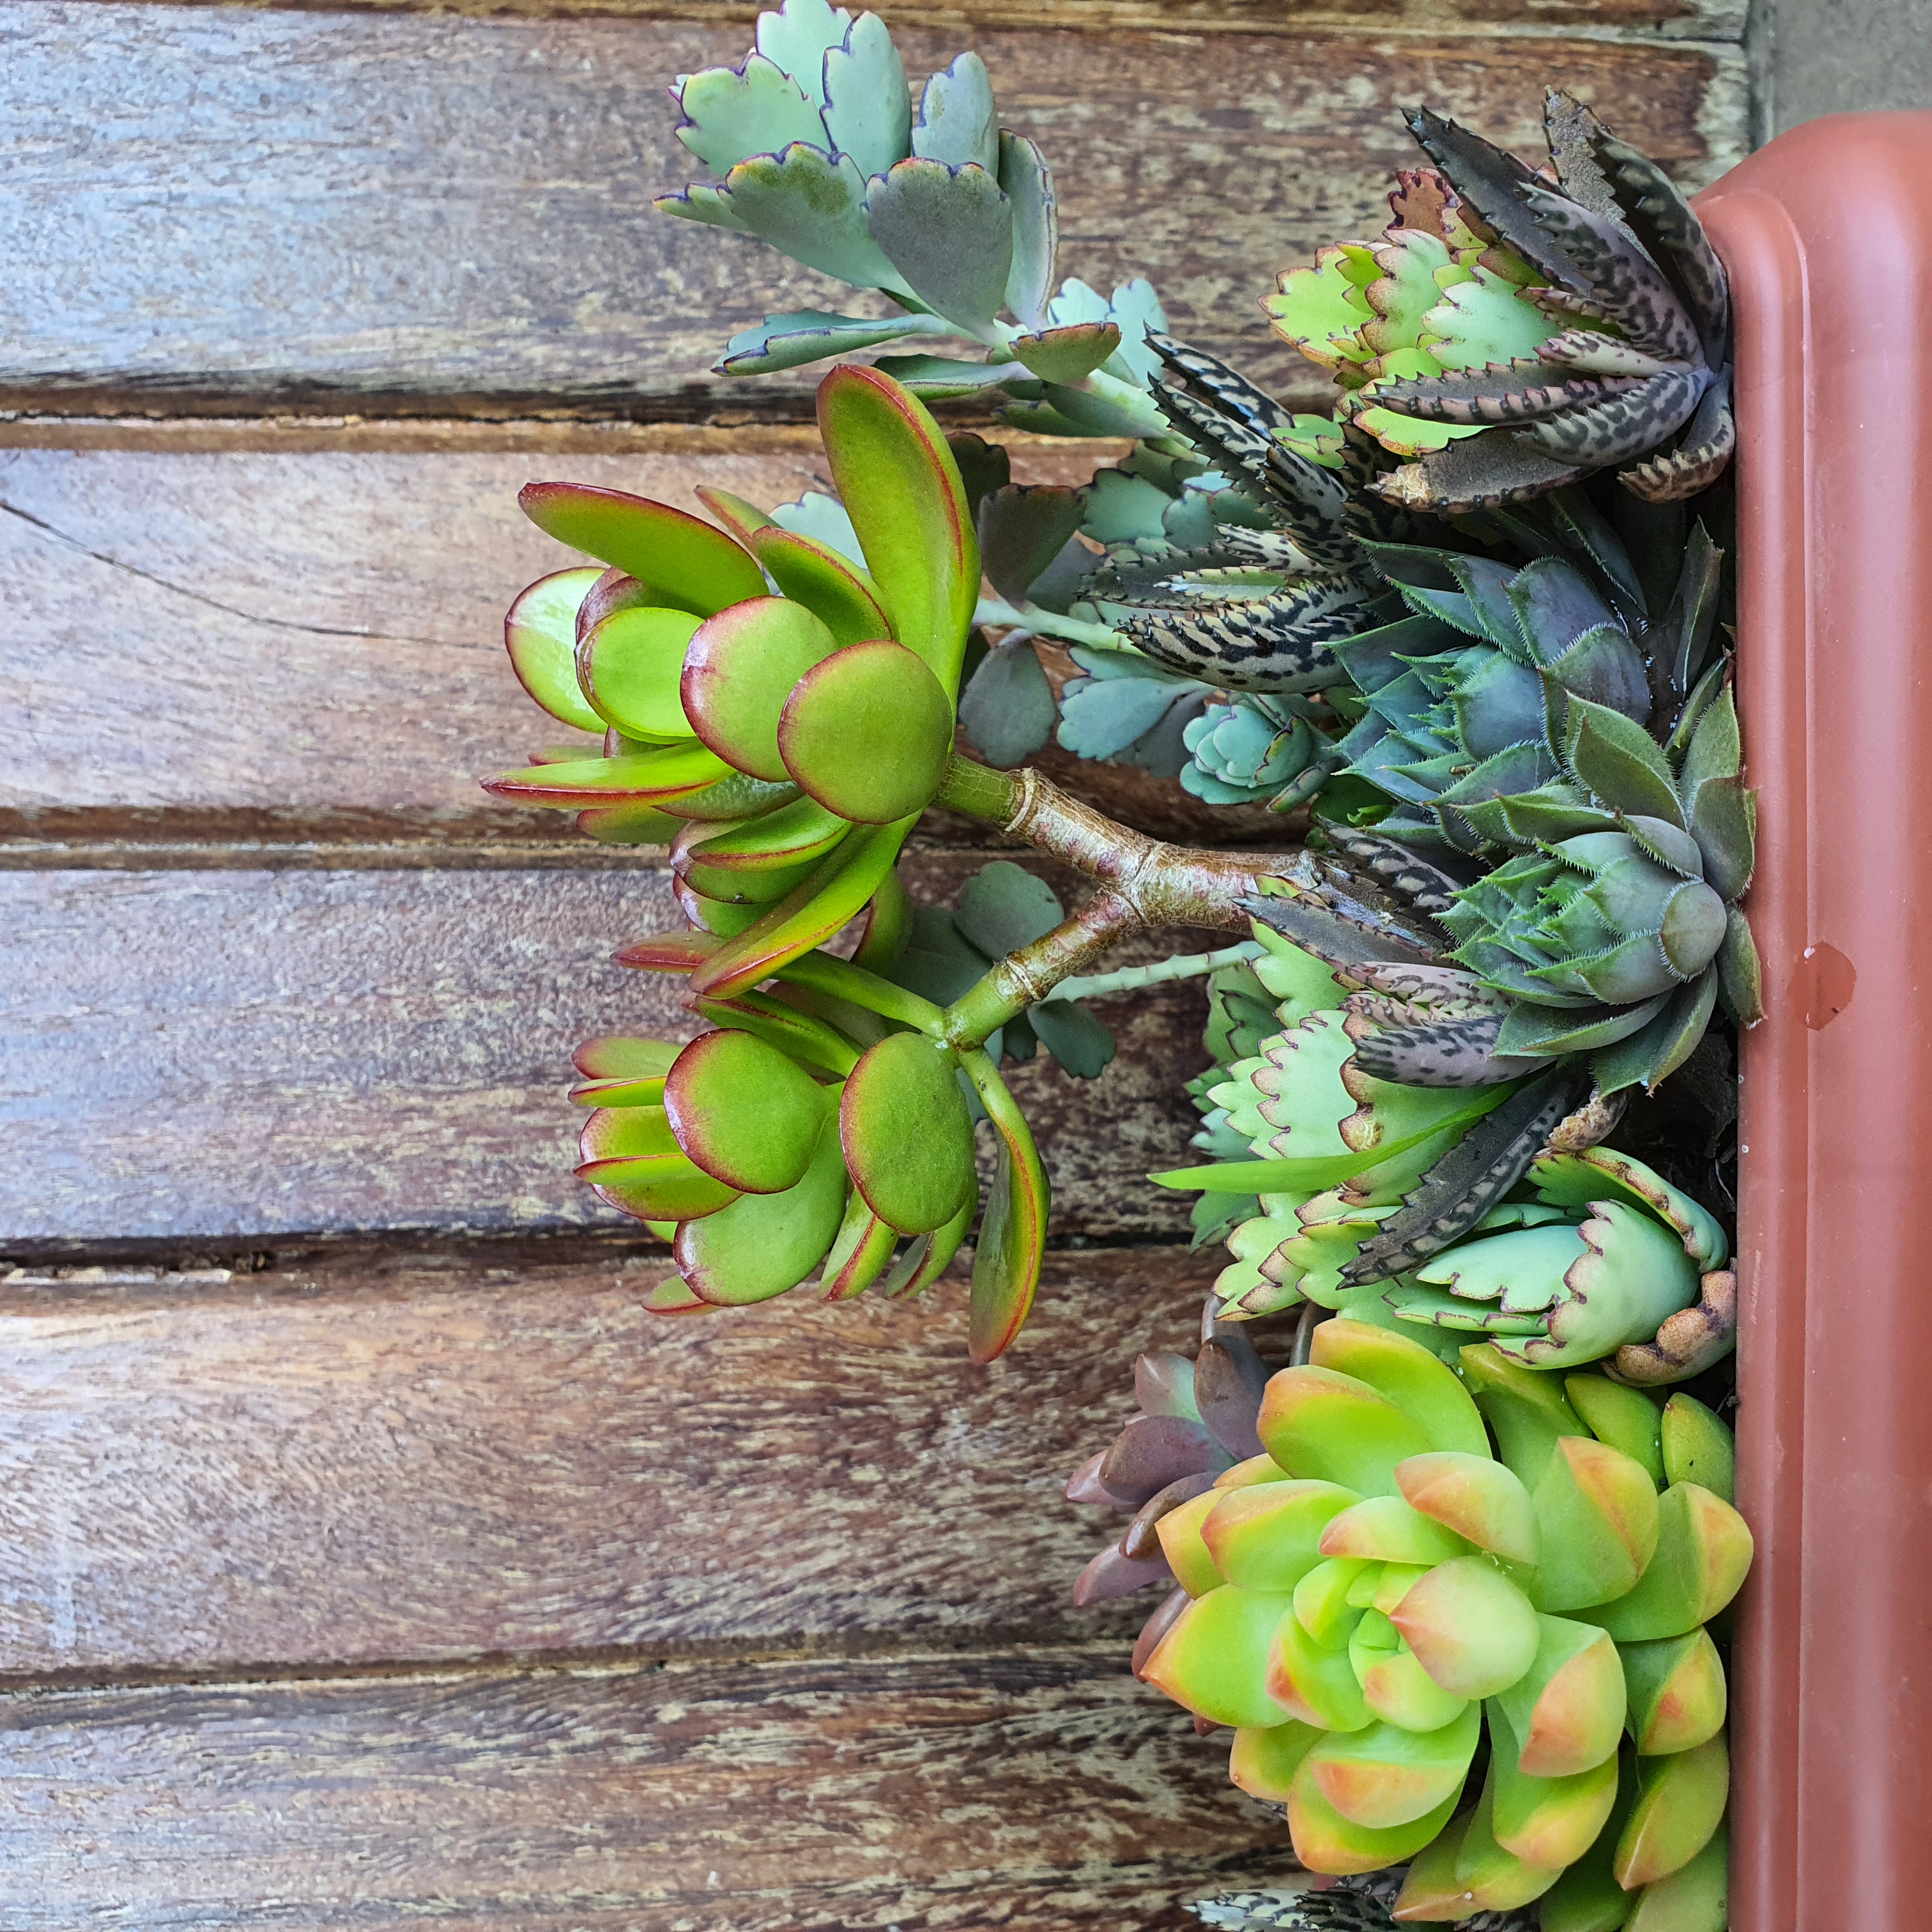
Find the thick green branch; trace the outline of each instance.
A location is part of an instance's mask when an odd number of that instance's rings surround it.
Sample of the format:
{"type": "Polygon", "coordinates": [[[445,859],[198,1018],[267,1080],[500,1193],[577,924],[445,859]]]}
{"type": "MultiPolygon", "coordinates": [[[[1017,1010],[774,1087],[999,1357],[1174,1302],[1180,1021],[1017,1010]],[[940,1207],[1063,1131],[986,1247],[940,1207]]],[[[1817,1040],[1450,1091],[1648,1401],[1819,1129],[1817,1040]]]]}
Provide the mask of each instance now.
{"type": "Polygon", "coordinates": [[[1100,887],[1087,906],[1042,938],[1007,956],[946,1012],[946,1036],[955,1046],[976,1045],[1133,932],[1178,926],[1245,933],[1250,922],[1240,902],[1255,896],[1262,875],[1293,875],[1306,860],[1299,850],[1270,854],[1174,847],[1133,831],[1066,793],[1030,768],[1012,773],[998,772],[955,756],[938,801],[988,823],[1076,868],[1100,887]]]}

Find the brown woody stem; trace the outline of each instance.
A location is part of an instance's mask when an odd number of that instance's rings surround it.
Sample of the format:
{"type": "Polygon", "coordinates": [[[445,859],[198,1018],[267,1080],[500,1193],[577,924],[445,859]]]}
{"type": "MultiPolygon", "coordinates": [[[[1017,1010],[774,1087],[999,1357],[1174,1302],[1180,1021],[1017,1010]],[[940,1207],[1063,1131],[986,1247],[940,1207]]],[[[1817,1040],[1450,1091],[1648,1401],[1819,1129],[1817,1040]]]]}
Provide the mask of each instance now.
{"type": "Polygon", "coordinates": [[[1101,888],[1085,907],[1050,933],[1012,954],[946,1011],[946,1036],[955,1046],[976,1045],[1130,933],[1154,928],[1188,926],[1246,933],[1250,922],[1240,902],[1256,894],[1260,876],[1283,872],[1293,854],[1229,852],[1172,846],[1126,827],[1061,790],[1030,767],[1012,773],[997,772],[955,755],[937,801],[993,825],[1082,872],[1101,888]]]}

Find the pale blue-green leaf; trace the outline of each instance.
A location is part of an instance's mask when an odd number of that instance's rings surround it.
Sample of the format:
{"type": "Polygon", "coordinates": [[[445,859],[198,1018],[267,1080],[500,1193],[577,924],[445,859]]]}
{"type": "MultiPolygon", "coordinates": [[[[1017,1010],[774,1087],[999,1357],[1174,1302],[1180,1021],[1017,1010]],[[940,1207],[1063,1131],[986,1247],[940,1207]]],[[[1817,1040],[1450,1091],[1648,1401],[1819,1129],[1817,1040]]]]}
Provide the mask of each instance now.
{"type": "Polygon", "coordinates": [[[1113,648],[1097,648],[1078,645],[1070,649],[1070,656],[1088,676],[1108,680],[1150,680],[1165,682],[1190,692],[1204,692],[1210,688],[1199,681],[1166,669],[1129,645],[1113,648]]]}
{"type": "Polygon", "coordinates": [[[1030,140],[1002,130],[999,137],[998,183],[1012,206],[1012,254],[1006,294],[1006,307],[1030,328],[1038,330],[1046,325],[1046,307],[1052,286],[1058,243],[1058,207],[1052,174],[1039,148],[1030,140]]]}
{"type": "Polygon", "coordinates": [[[732,337],[714,372],[729,375],[760,374],[796,367],[834,356],[844,356],[880,344],[912,335],[945,333],[944,324],[926,315],[903,315],[869,320],[809,310],[768,316],[761,323],[732,337]]]}
{"type": "Polygon", "coordinates": [[[692,183],[680,192],[656,197],[652,206],[663,214],[747,234],[752,232],[734,208],[729,194],[714,184],[692,183]]]}
{"type": "Polygon", "coordinates": [[[851,24],[842,46],[834,48],[824,58],[826,102],[823,119],[836,148],[851,157],[863,178],[884,173],[910,152],[911,106],[903,65],[884,22],[874,14],[866,12],[851,24]]]}
{"type": "Polygon", "coordinates": [[[1067,326],[1083,322],[1104,322],[1112,318],[1106,298],[1078,278],[1070,278],[1062,283],[1060,290],[1048,303],[1048,319],[1054,326],[1067,326]]]}
{"type": "Polygon", "coordinates": [[[1058,382],[1047,382],[1044,399],[1046,406],[1078,426],[1081,433],[1089,436],[1133,437],[1156,436],[1166,433],[1166,420],[1145,390],[1112,376],[1098,370],[1088,378],[1089,388],[1077,389],[1058,382]]]}
{"type": "Polygon", "coordinates": [[[910,144],[914,154],[958,166],[973,162],[996,174],[999,162],[998,128],[990,78],[980,56],[969,52],[958,56],[949,68],[932,75],[922,93],[919,117],[911,131],[910,144]]]}
{"type": "Polygon", "coordinates": [[[848,512],[838,498],[821,492],[807,491],[797,500],[778,505],[771,512],[774,520],[782,527],[821,542],[863,568],[865,562],[862,550],[848,512]]]}
{"type": "Polygon", "coordinates": [[[1088,508],[1082,527],[1085,535],[1102,544],[1163,539],[1166,514],[1174,499],[1153,482],[1118,468],[1098,470],[1088,487],[1088,508]]]}
{"type": "Polygon", "coordinates": [[[881,358],[876,364],[879,370],[926,400],[944,400],[1003,385],[1015,371],[1016,364],[989,363],[925,355],[881,358]]]}
{"type": "Polygon", "coordinates": [[[675,93],[686,119],[675,130],[680,142],[721,176],[752,156],[775,154],[795,142],[826,148],[830,142],[817,105],[796,80],[762,53],[749,54],[740,68],[709,68],[682,79],[675,93]]]}
{"type": "Polygon", "coordinates": [[[1137,278],[1115,289],[1108,314],[1122,329],[1122,344],[1106,365],[1110,373],[1144,388],[1151,386],[1160,362],[1145,341],[1148,332],[1166,333],[1168,320],[1152,284],[1144,278],[1137,278]]]}
{"type": "Polygon", "coordinates": [[[864,181],[849,157],[833,157],[809,145],[794,145],[779,154],[757,155],[734,168],[726,179],[734,211],[748,228],[800,262],[857,286],[911,290],[874,240],[867,224],[864,181]]]}
{"type": "Polygon", "coordinates": [[[1041,1044],[1067,1073],[1079,1078],[1096,1078],[1115,1056],[1115,1042],[1109,1030],[1086,1006],[1075,1001],[1048,1000],[1030,1008],[1027,1016],[1041,1044]]]}
{"type": "Polygon", "coordinates": [[[1173,682],[1164,679],[1121,676],[1071,680],[1063,691],[1058,742],[1077,755],[1096,760],[1118,757],[1158,725],[1181,694],[1173,682]]]}
{"type": "Polygon", "coordinates": [[[851,16],[844,8],[832,7],[829,0],[783,0],[780,8],[760,14],[756,32],[757,50],[796,80],[819,107],[826,105],[823,66],[827,51],[842,44],[851,23],[851,16]]]}
{"type": "Polygon", "coordinates": [[[1058,714],[1052,690],[1031,641],[1022,638],[995,646],[983,658],[962,693],[958,706],[960,722],[976,749],[989,764],[1004,770],[1021,765],[1051,740],[1058,714]]]}
{"type": "Polygon", "coordinates": [[[1012,255],[1012,208],[993,174],[976,162],[952,166],[937,160],[915,158],[903,161],[868,184],[867,208],[872,236],[911,290],[927,306],[974,334],[990,332],[1004,296],[1012,255]]]}
{"type": "Polygon", "coordinates": [[[1010,860],[998,860],[982,868],[962,888],[956,916],[958,928],[970,944],[996,960],[1043,936],[1060,924],[1064,915],[1060,900],[1047,883],[1010,860]]]}

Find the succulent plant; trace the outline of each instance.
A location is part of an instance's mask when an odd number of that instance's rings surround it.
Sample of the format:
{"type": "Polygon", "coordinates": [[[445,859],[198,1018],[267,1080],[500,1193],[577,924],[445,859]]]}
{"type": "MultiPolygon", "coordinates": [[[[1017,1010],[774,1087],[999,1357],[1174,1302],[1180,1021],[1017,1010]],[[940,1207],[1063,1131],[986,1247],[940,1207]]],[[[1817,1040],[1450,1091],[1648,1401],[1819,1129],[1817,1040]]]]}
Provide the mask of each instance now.
{"type": "Polygon", "coordinates": [[[1465,511],[1542,494],[1598,470],[1616,466],[1624,487],[1653,501],[1689,496],[1716,479],[1732,449],[1728,295],[1724,270],[1688,202],[1660,168],[1609,132],[1573,97],[1552,90],[1545,110],[1551,169],[1540,177],[1504,151],[1424,108],[1409,117],[1410,130],[1436,166],[1403,176],[1392,203],[1396,219],[1378,242],[1323,250],[1314,268],[1288,271],[1269,306],[1280,331],[1352,391],[1342,413],[1406,461],[1372,484],[1391,501],[1436,512],[1465,511]]]}
{"type": "Polygon", "coordinates": [[[1276,811],[1292,810],[1316,796],[1339,764],[1332,713],[1322,713],[1330,729],[1325,730],[1308,701],[1288,696],[1274,698],[1250,694],[1228,704],[1211,704],[1184,729],[1184,740],[1192,760],[1179,773],[1182,788],[1210,803],[1265,802],[1276,811]]]}
{"type": "Polygon", "coordinates": [[[1312,1872],[1358,1875],[1407,1865],[1389,1910],[1403,1922],[1460,1920],[1543,1900],[1546,1927],[1620,1926],[1652,1887],[1722,1892],[1722,1823],[1728,1784],[1724,1664],[1706,1626],[1730,1603],[1750,1566],[1751,1537],[1730,1502],[1730,1432],[1712,1412],[1682,1394],[1668,1405],[1589,1372],[1559,1376],[1517,1366],[1486,1344],[1464,1348],[1454,1366],[1387,1328],[1335,1316],[1305,1331],[1298,1362],[1269,1376],[1251,1345],[1216,1328],[1210,1312],[1198,1357],[1142,1357],[1135,1376],[1142,1413],[1072,1479],[1069,1498],[1124,1513],[1126,1528],[1084,1572],[1076,1600],[1090,1602],[1168,1580],[1175,1586],[1141,1634],[1134,1670],[1193,1712],[1198,1728],[1232,1728],[1231,1776],[1244,1790],[1285,1809],[1298,1860],[1312,1872]]]}
{"type": "MultiPolygon", "coordinates": [[[[1233,1892],[1195,1902],[1190,1907],[1204,1924],[1219,1932],[1388,1932],[1394,1923],[1390,1914],[1406,1875],[1406,1867],[1337,1880],[1325,1888],[1233,1892]]],[[[1532,1932],[1538,1915],[1528,1909],[1520,1911],[1478,1911],[1457,1922],[1468,1932],[1532,1932]]]]}
{"type": "Polygon", "coordinates": [[[1158,434],[1160,425],[1144,394],[1143,338],[1160,305],[1144,281],[1117,290],[1111,302],[1077,280],[1054,290],[1058,212],[1052,173],[1035,143],[1000,126],[988,70],[977,55],[965,52],[926,81],[914,112],[902,61],[882,20],[816,0],[788,0],[758,18],[755,48],[738,64],[681,76],[670,92],[681,115],[677,138],[716,178],[658,198],[663,212],[763,239],[808,267],[890,298],[901,313],[868,317],[808,310],[772,316],[732,339],[716,367],[722,375],[761,374],[918,338],[964,338],[990,352],[978,361],[922,354],[896,358],[890,371],[916,393],[933,398],[999,389],[1022,402],[1029,428],[1079,436],[1158,434]]]}

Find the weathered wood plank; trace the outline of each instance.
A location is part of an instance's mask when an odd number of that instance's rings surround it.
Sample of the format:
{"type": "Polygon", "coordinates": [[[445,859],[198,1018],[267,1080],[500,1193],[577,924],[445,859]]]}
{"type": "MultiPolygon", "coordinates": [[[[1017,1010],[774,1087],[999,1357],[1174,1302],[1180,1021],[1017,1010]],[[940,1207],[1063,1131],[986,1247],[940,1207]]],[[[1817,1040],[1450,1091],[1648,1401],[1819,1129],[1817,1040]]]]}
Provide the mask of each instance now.
{"type": "Polygon", "coordinates": [[[1196,1738],[1184,1716],[1126,1676],[1112,1648],[1044,1647],[1016,1654],[772,1663],[36,1695],[0,1700],[0,1769],[10,1795],[0,1833],[8,1878],[0,1923],[14,1932],[97,1925],[250,1927],[257,1932],[370,1932],[431,1922],[453,1932],[926,1932],[998,1926],[1022,1932],[1191,1926],[1179,1903],[1228,1883],[1290,1875],[1286,1825],[1226,1782],[1225,1742],[1196,1738]]]}
{"type": "MultiPolygon", "coordinates": [[[[394,448],[404,435],[312,434],[294,452],[267,425],[247,433],[262,448],[123,447],[0,449],[0,576],[10,586],[7,666],[13,701],[0,716],[0,841],[236,840],[552,843],[572,836],[566,814],[509,808],[481,793],[476,782],[573,734],[538,712],[515,680],[501,645],[502,609],[526,580],[576,560],[520,514],[515,493],[532,477],[560,475],[689,505],[705,481],[769,505],[826,482],[815,435],[802,429],[569,435],[532,424],[500,434],[506,449],[394,448]]],[[[1062,783],[1156,834],[1197,841],[1280,842],[1280,821],[1208,808],[1130,768],[1092,766],[1050,748],[1041,761],[1062,783]]],[[[1015,473],[1024,482],[1082,483],[1120,446],[1017,439],[1015,473]]]]}
{"type": "MultiPolygon", "coordinates": [[[[615,968],[609,955],[626,940],[680,922],[658,861],[622,871],[96,872],[0,873],[0,929],[8,935],[7,983],[0,992],[0,1121],[10,1157],[0,1168],[0,1242],[86,1246],[110,1240],[231,1244],[326,1230],[532,1231],[623,1223],[572,1177],[578,1114],[562,1097],[574,1043],[601,1032],[692,1032],[676,980],[615,968]]],[[[1097,1082],[1072,1081],[1042,1060],[1012,1070],[1012,1086],[1040,1136],[1056,1193],[1055,1234],[1108,1238],[1170,1236],[1184,1226],[1184,1198],[1147,1186],[1143,1174],[1184,1160],[1196,1120],[1180,1087],[1200,1066],[1198,993],[1186,985],[1110,1007],[1120,1056],[1097,1082]]],[[[946,899],[981,856],[932,854],[908,866],[917,896],[946,899]]]]}
{"type": "Polygon", "coordinates": [[[433,1254],[298,1258],[257,1275],[0,1280],[0,1678],[238,1670],[471,1658],[779,1648],[991,1636],[1130,1640],[1158,1593],[1083,1612],[1068,1595],[1108,1520],[1061,1498],[1070,1471],[1133,1411],[1131,1361],[1142,1347],[1185,1346],[1217,1258],[1155,1248],[1053,1256],[1033,1319],[1013,1352],[988,1370],[967,1360],[964,1280],[947,1280],[918,1303],[818,1306],[809,1298],[676,1321],[645,1314],[639,1294],[668,1272],[661,1253],[558,1264],[433,1254]]]}
{"type": "MultiPolygon", "coordinates": [[[[900,0],[890,14],[896,29],[928,26],[956,32],[962,22],[1008,28],[1022,26],[1104,31],[1131,28],[1194,33],[1299,33],[1327,29],[1359,32],[1366,25],[1382,33],[1408,28],[1436,36],[1460,25],[1476,32],[1517,26],[1654,34],[1672,39],[1739,40],[1745,31],[1746,8],[1736,0],[1366,0],[1358,8],[1330,4],[1330,0],[900,0]]],[[[240,4],[293,8],[396,12],[434,10],[477,17],[616,16],[643,20],[753,22],[761,8],[758,0],[240,0],[240,4]]],[[[238,0],[173,0],[178,5],[234,5],[238,0]]]]}
{"type": "MultiPolygon", "coordinates": [[[[742,22],[475,19],[16,0],[0,15],[0,141],[10,151],[0,233],[10,283],[0,404],[88,409],[116,398],[189,410],[260,398],[280,406],[497,408],[521,398],[619,415],[744,406],[797,411],[809,388],[802,380],[720,388],[704,372],[728,334],[771,309],[837,304],[829,284],[762,249],[654,216],[648,197],[685,178],[661,89],[674,74],[742,52],[742,22]]],[[[1373,218],[1393,165],[1411,155],[1396,110],[1419,96],[1512,143],[1534,147],[1542,82],[1559,80],[1594,102],[1623,133],[1700,184],[1744,150],[1743,56],[1736,46],[1636,38],[1328,29],[1262,34],[976,31],[1010,123],[1042,140],[1062,182],[1063,269],[1100,284],[1150,273],[1179,331],[1251,364],[1264,380],[1307,388],[1307,366],[1270,339],[1253,306],[1279,267],[1373,218]]],[[[903,39],[915,75],[952,56],[962,32],[914,28],[903,39]]]]}

